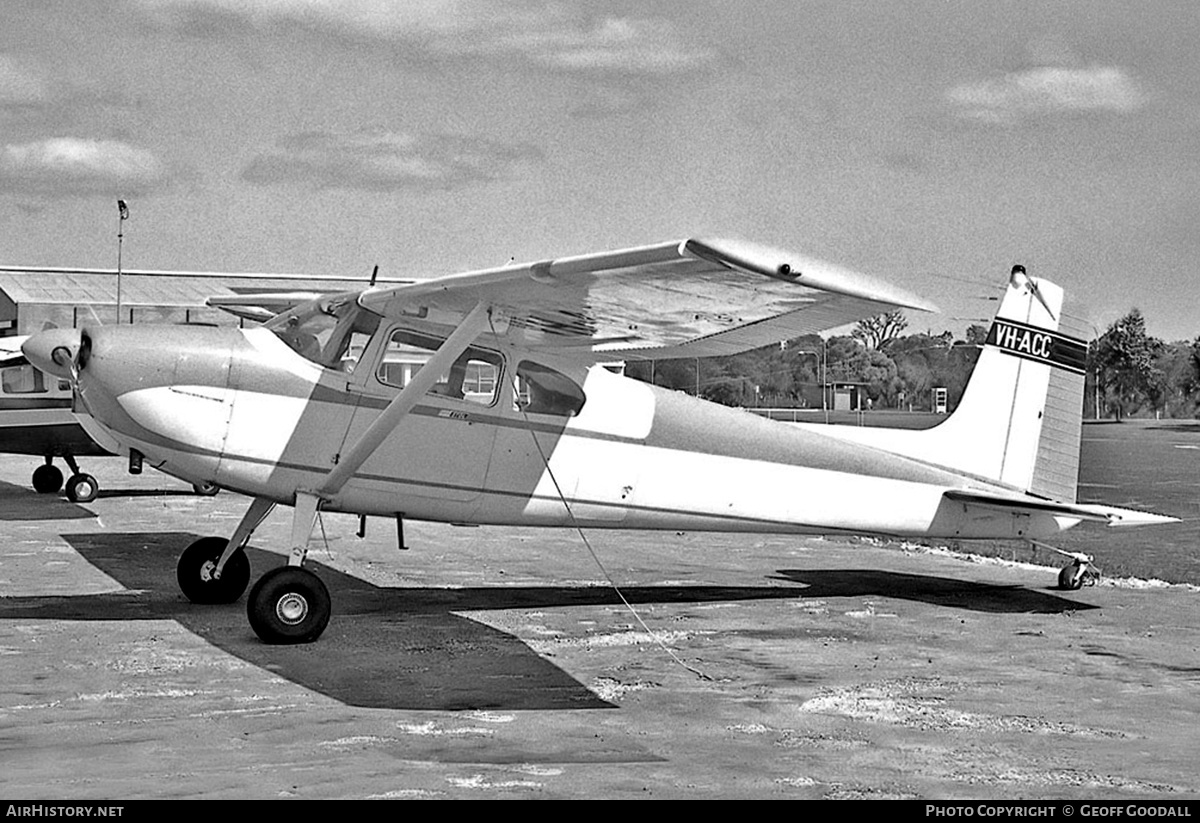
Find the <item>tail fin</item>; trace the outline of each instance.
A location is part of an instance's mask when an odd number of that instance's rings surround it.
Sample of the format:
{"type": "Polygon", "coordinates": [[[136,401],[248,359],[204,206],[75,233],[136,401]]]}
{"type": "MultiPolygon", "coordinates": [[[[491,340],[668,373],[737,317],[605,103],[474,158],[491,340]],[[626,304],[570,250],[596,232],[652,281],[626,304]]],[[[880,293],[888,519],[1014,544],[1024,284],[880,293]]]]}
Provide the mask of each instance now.
{"type": "Polygon", "coordinates": [[[999,309],[959,405],[950,417],[931,430],[911,431],[841,427],[836,436],[852,439],[1044,497],[1072,503],[1076,500],[1085,367],[1087,350],[1082,322],[1063,313],[1064,291],[1054,283],[1029,277],[1022,266],[1014,267],[999,309]]]}
{"type": "Polygon", "coordinates": [[[927,433],[928,443],[924,458],[1039,495],[1072,503],[1076,498],[1087,343],[1081,337],[1082,323],[1063,313],[1064,291],[1053,283],[1028,277],[1023,267],[1016,266],[960,404],[950,418],[927,433]]]}

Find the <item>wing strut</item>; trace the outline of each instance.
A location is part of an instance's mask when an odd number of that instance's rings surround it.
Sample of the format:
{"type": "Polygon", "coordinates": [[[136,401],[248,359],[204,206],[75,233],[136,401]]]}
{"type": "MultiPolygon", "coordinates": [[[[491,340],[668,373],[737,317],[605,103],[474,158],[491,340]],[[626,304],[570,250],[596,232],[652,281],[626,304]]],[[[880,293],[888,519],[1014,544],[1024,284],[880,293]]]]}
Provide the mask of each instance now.
{"type": "Polygon", "coordinates": [[[320,502],[333,498],[427,392],[489,325],[491,306],[481,300],[466,316],[455,330],[413,377],[348,451],[341,455],[337,464],[314,490],[297,490],[292,528],[290,565],[301,566],[320,502]]]}

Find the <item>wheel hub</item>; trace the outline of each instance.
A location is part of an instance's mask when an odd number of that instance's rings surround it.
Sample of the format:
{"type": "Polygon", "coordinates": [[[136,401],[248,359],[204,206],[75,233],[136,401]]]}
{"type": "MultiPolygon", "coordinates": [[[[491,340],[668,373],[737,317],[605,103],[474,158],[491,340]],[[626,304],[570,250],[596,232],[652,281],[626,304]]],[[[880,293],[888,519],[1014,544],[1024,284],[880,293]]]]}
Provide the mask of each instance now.
{"type": "Polygon", "coordinates": [[[213,582],[216,578],[215,573],[216,565],[216,561],[212,560],[204,562],[200,568],[200,577],[203,582],[213,582]]]}
{"type": "Polygon", "coordinates": [[[276,603],[276,614],[281,621],[288,625],[296,625],[302,622],[308,614],[309,608],[308,600],[299,593],[289,592],[281,597],[276,603]]]}

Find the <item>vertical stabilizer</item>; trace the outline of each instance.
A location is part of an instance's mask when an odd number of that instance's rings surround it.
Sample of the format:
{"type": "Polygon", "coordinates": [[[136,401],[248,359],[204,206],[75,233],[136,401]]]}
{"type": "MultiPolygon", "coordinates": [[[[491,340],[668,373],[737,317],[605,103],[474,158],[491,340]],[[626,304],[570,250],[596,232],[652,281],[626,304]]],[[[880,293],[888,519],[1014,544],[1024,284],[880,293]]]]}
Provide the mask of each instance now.
{"type": "Polygon", "coordinates": [[[1023,267],[1015,266],[1005,295],[959,406],[950,418],[928,433],[939,462],[1039,495],[1074,502],[1077,483],[1084,381],[1087,346],[1063,312],[1064,290],[1051,282],[1029,278],[1023,267]]]}
{"type": "Polygon", "coordinates": [[[999,309],[956,412],[938,426],[924,431],[847,428],[834,436],[856,440],[1045,497],[1072,503],[1076,499],[1087,344],[1082,336],[1082,322],[1063,313],[1064,291],[1054,283],[1029,277],[1022,266],[1014,266],[999,309]]]}

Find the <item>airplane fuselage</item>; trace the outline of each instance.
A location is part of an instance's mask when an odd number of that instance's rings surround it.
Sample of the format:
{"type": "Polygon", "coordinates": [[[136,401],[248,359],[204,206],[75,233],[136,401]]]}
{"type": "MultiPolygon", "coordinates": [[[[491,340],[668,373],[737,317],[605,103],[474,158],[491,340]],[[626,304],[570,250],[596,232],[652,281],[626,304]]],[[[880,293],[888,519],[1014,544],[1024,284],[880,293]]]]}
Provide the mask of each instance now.
{"type": "MultiPolygon", "coordinates": [[[[947,500],[943,493],[957,489],[1013,491],[987,481],[876,448],[771,421],[560,358],[514,350],[499,339],[485,335],[476,345],[492,351],[502,365],[490,403],[426,394],[338,492],[324,497],[325,510],[460,523],[827,534],[843,533],[956,538],[1039,538],[1055,533],[1075,522],[1049,513],[1004,511],[947,500]],[[510,373],[518,360],[531,357],[563,373],[581,386],[586,400],[573,417],[520,410],[510,373]]],[[[349,373],[306,361],[269,330],[172,327],[148,329],[109,327],[89,330],[89,351],[77,386],[99,436],[143,454],[150,465],[193,482],[209,481],[245,494],[291,504],[298,490],[315,489],[398,392],[368,368],[349,373]]]]}

